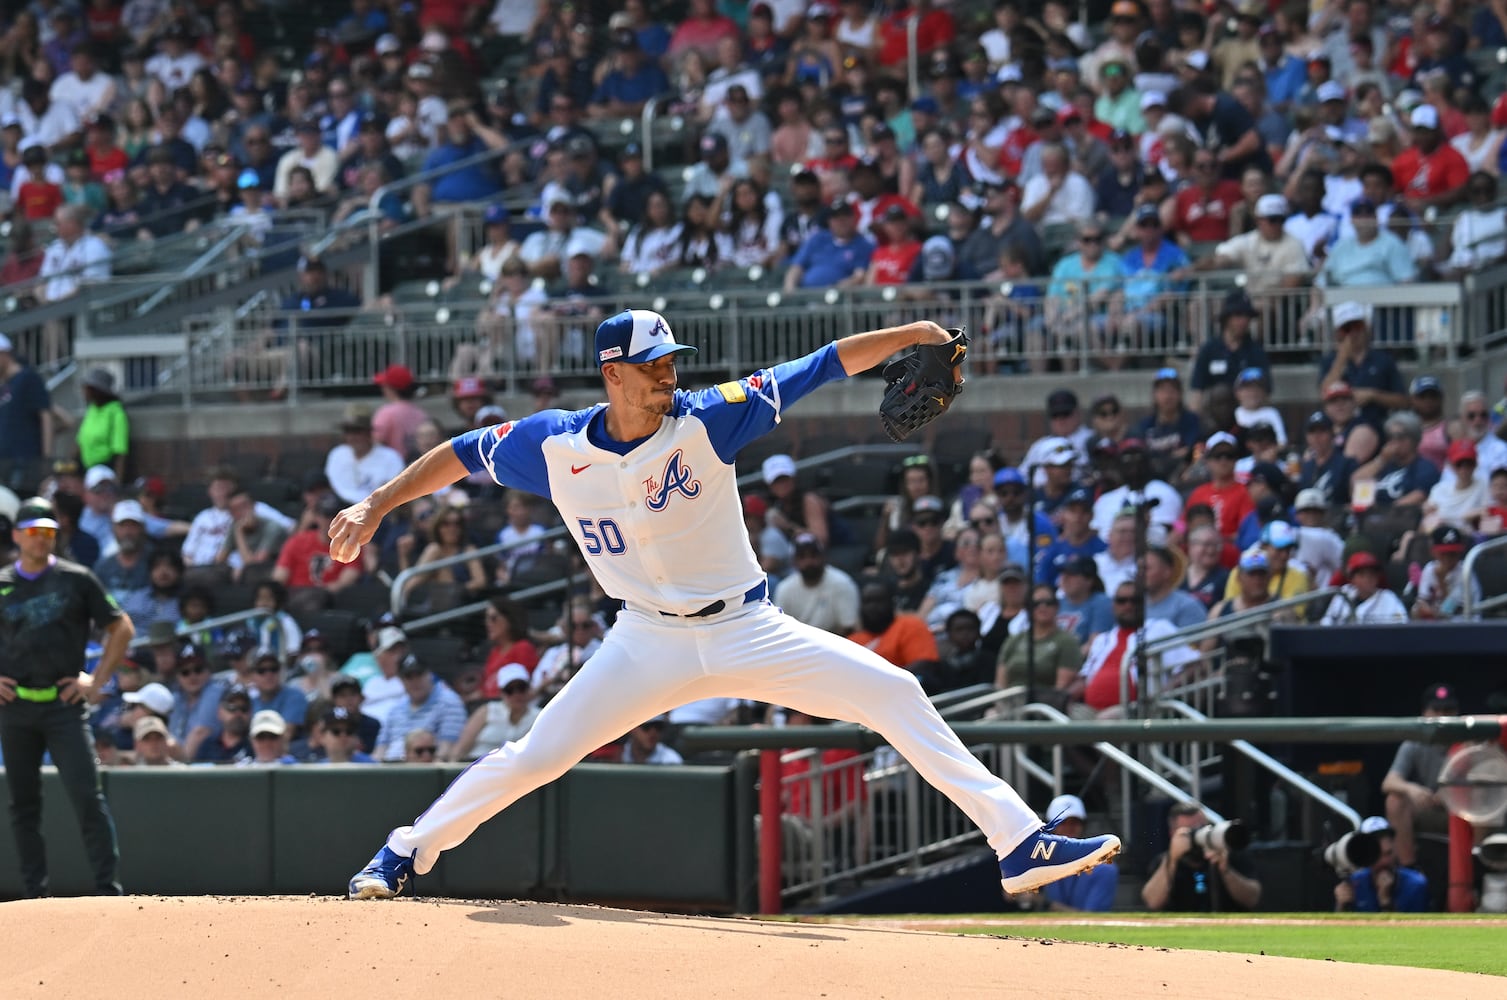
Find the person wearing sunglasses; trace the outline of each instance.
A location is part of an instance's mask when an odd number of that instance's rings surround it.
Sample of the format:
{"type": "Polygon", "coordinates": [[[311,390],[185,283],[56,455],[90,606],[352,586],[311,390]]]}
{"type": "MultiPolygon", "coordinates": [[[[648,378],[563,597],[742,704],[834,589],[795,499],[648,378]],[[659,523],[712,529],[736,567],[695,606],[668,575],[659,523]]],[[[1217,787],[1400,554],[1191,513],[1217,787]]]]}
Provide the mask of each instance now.
{"type": "Polygon", "coordinates": [[[277,713],[284,722],[289,739],[296,735],[308,713],[308,699],[302,690],[284,683],[284,668],[282,659],[274,652],[263,650],[254,657],[252,668],[252,710],[258,714],[269,710],[277,713]]]}
{"type": "MultiPolygon", "coordinates": [[[[1507,443],[1494,433],[1492,414],[1485,394],[1471,389],[1461,395],[1457,411],[1459,418],[1449,429],[1449,437],[1453,440],[1472,442],[1476,450],[1477,468],[1481,476],[1488,477],[1497,470],[1507,466],[1507,443]]],[[[1453,468],[1447,465],[1441,475],[1441,482],[1453,479],[1453,468]]]]}
{"type": "Polygon", "coordinates": [[[231,685],[222,693],[217,708],[218,733],[212,738],[204,740],[198,747],[192,759],[196,763],[230,764],[251,758],[252,750],[249,732],[252,715],[251,691],[242,685],[231,685]]]}
{"type": "Polygon", "coordinates": [[[435,676],[417,657],[410,653],[399,663],[398,672],[405,696],[392,707],[383,723],[373,757],[382,761],[409,760],[414,752],[411,737],[418,732],[427,733],[434,746],[435,760],[449,759],[452,745],[458,741],[467,720],[465,707],[459,696],[446,684],[435,676]]]}
{"type": "Polygon", "coordinates": [[[375,763],[374,759],[362,750],[359,731],[359,713],[343,707],[332,706],[320,717],[318,725],[310,738],[310,747],[322,752],[322,756],[314,757],[311,762],[334,764],[375,763]]]}
{"type": "Polygon", "coordinates": [[[96,894],[119,895],[118,850],[113,820],[99,780],[94,749],[86,723],[89,706],[99,703],[136,630],[91,570],[53,554],[59,526],[50,500],[31,498],[19,506],[11,535],[20,553],[18,560],[0,567],[0,750],[7,772],[12,824],[24,894],[34,898],[48,892],[48,866],[41,830],[43,754],[50,756],[79,820],[96,894]],[[84,673],[86,640],[96,627],[104,633],[104,648],[92,675],[84,673]]]}
{"type": "MultiPolygon", "coordinates": [[[[1121,700],[1121,670],[1128,666],[1128,697],[1131,703],[1137,699],[1141,681],[1136,662],[1136,647],[1141,640],[1149,644],[1175,633],[1175,627],[1164,619],[1142,620],[1142,610],[1134,581],[1125,580],[1114,587],[1112,602],[1115,627],[1092,638],[1077,678],[1067,688],[1070,713],[1077,718],[1123,718],[1129,705],[1121,700]],[[1082,708],[1074,710],[1075,703],[1081,703],[1082,708]]],[[[1165,687],[1184,666],[1197,658],[1197,652],[1191,646],[1179,646],[1151,658],[1150,666],[1161,674],[1157,688],[1165,687]]]]}
{"type": "Polygon", "coordinates": [[[203,647],[191,642],[185,642],[174,647],[176,663],[173,707],[167,719],[169,733],[180,752],[179,759],[186,761],[195,759],[199,746],[219,731],[218,706],[228,685],[212,678],[208,657],[203,647]]]}

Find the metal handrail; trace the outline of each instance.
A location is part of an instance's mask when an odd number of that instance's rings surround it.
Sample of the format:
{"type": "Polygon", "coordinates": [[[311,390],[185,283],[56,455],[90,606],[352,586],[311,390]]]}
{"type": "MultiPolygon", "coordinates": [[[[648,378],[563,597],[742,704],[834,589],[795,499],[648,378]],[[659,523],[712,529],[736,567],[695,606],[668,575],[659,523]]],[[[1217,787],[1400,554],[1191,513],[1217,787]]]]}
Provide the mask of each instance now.
{"type": "MultiPolygon", "coordinates": [[[[1279,780],[1320,803],[1349,822],[1352,829],[1360,829],[1362,817],[1351,807],[1327,791],[1321,788],[1244,739],[1231,739],[1225,744],[1266,770],[1279,780]]],[[[1169,710],[1193,721],[1208,721],[1208,716],[1182,701],[1175,699],[1162,699],[1157,702],[1157,708],[1169,710]]]]}
{"type": "MultiPolygon", "coordinates": [[[[444,624],[482,612],[489,606],[490,601],[480,601],[439,612],[402,623],[404,630],[410,633],[444,624]]],[[[557,580],[510,592],[506,596],[512,600],[527,600],[552,594],[558,591],[567,590],[571,584],[582,584],[588,582],[586,574],[575,574],[557,580]]]]}
{"type": "MultiPolygon", "coordinates": [[[[201,273],[215,260],[239,242],[244,234],[238,227],[228,232],[191,262],[181,271],[180,280],[196,277],[201,273]]],[[[134,315],[141,317],[149,313],[174,292],[176,282],[165,284],[136,307],[134,315]]]]}
{"type": "MultiPolygon", "coordinates": [[[[250,609],[211,618],[186,626],[181,622],[175,627],[174,636],[179,637],[210,629],[236,624],[256,618],[268,617],[268,612],[260,609],[250,609]]],[[[129,642],[128,649],[136,649],[150,644],[149,635],[138,634],[129,642]]]]}
{"type": "Polygon", "coordinates": [[[1164,637],[1147,643],[1146,652],[1150,655],[1183,645],[1193,644],[1205,639],[1218,637],[1228,632],[1264,623],[1278,612],[1303,605],[1315,603],[1332,597],[1340,591],[1339,587],[1326,587],[1271,602],[1221,618],[1194,624],[1164,637]]]}
{"type": "Polygon", "coordinates": [[[920,55],[918,51],[919,25],[920,16],[913,13],[907,19],[906,25],[907,43],[907,80],[910,94],[921,94],[919,71],[920,55]]]}
{"type": "Polygon", "coordinates": [[[652,135],[652,128],[658,114],[658,107],[662,96],[657,95],[648,99],[645,103],[641,115],[641,135],[639,144],[642,152],[643,168],[646,173],[652,173],[654,157],[652,135]]]}
{"type": "MultiPolygon", "coordinates": [[[[403,589],[408,581],[421,574],[426,575],[448,567],[481,559],[500,553],[527,546],[531,547],[543,542],[550,542],[569,535],[562,524],[546,531],[541,535],[505,543],[495,543],[451,556],[446,556],[403,569],[393,580],[389,590],[390,603],[394,614],[401,614],[403,601],[403,589]]],[[[480,602],[470,607],[480,611],[486,602],[480,602]]]]}
{"type": "Polygon", "coordinates": [[[1469,619],[1484,610],[1507,604],[1507,594],[1501,594],[1482,600],[1478,606],[1473,598],[1476,588],[1471,585],[1476,563],[1483,553],[1507,547],[1507,535],[1502,535],[1476,544],[1465,555],[1462,567],[1462,579],[1466,581],[1461,610],[1462,617],[1469,619]]]}
{"type": "MultiPolygon", "coordinates": [[[[1100,753],[1120,765],[1122,780],[1122,815],[1127,823],[1131,822],[1132,811],[1128,778],[1133,774],[1148,785],[1178,802],[1196,806],[1213,822],[1222,822],[1224,818],[1193,795],[1174,784],[1113,743],[1099,740],[1091,745],[1100,753]]],[[[1069,716],[1052,706],[1041,703],[1033,703],[1022,707],[1019,713],[1021,718],[1035,717],[1058,723],[1077,724],[1069,716]]],[[[1016,747],[1017,758],[1026,753],[1024,744],[1016,747]]]]}

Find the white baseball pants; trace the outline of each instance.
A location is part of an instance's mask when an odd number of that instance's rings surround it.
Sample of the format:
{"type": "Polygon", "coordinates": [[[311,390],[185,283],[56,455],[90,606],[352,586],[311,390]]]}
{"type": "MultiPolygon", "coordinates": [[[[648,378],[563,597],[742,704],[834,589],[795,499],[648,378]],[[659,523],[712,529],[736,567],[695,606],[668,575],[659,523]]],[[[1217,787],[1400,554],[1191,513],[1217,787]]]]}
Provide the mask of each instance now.
{"type": "Polygon", "coordinates": [[[804,624],[762,600],[700,619],[685,619],[625,608],[600,649],[543,710],[528,734],[474,761],[412,825],[393,830],[386,845],[397,854],[413,858],[416,874],[427,874],[441,853],[462,843],[482,823],[534,789],[556,779],[592,751],[620,737],[645,720],[689,702],[708,697],[732,697],[769,702],[818,716],[862,724],[883,736],[929,782],[945,793],[985,834],[993,850],[1002,857],[1041,826],[1039,818],[1007,783],[994,775],[967,750],[935,710],[914,677],[861,645],[804,624]]]}

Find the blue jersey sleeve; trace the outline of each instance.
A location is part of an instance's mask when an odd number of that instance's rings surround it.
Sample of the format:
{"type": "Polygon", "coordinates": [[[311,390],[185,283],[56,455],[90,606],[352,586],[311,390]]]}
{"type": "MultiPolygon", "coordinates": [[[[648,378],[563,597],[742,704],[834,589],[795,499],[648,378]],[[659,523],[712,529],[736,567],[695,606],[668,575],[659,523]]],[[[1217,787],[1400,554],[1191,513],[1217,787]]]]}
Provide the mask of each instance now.
{"type": "Polygon", "coordinates": [[[551,498],[546,464],[542,454],[542,443],[550,436],[575,430],[591,411],[544,410],[519,420],[473,430],[452,438],[451,446],[469,473],[484,472],[500,485],[522,489],[545,498],[551,498]]]}
{"type": "Polygon", "coordinates": [[[681,413],[689,412],[703,422],[715,451],[722,461],[732,464],[738,452],[755,439],[771,431],[780,420],[784,409],[822,385],[846,377],[835,343],[827,345],[808,355],[764,369],[735,382],[724,383],[713,388],[681,394],[681,413]]]}

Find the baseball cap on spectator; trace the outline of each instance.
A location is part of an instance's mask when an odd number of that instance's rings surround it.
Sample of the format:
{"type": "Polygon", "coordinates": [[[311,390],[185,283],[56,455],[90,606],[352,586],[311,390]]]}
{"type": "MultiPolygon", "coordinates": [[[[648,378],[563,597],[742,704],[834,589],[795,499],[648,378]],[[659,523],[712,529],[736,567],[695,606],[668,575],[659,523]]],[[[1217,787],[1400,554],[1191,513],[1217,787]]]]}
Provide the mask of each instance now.
{"type": "Polygon", "coordinates": [[[140,704],[156,715],[167,715],[171,713],[175,704],[174,696],[168,688],[160,683],[152,682],[133,692],[128,692],[122,695],[122,701],[128,704],[140,704]]]}
{"type": "Polygon", "coordinates": [[[1079,406],[1079,400],[1073,391],[1066,389],[1058,389],[1049,394],[1046,406],[1048,416],[1066,416],[1078,410],[1079,406]]]}
{"type": "Polygon", "coordinates": [[[1071,442],[1064,438],[1055,438],[1047,446],[1044,464],[1050,466],[1057,466],[1072,465],[1077,461],[1078,455],[1071,442]]]}
{"type": "Polygon", "coordinates": [[[1232,453],[1238,450],[1238,442],[1236,438],[1227,432],[1219,431],[1210,436],[1205,443],[1205,453],[1211,453],[1220,448],[1226,449],[1232,453]]]}
{"type": "Polygon", "coordinates": [[[1334,80],[1322,82],[1316,89],[1315,94],[1320,103],[1325,103],[1333,101],[1347,101],[1347,93],[1344,85],[1334,80]]]}
{"type": "Polygon", "coordinates": [[[403,657],[398,666],[398,675],[402,677],[413,677],[428,673],[428,670],[414,654],[410,653],[403,657]]]}
{"type": "Polygon", "coordinates": [[[403,391],[413,387],[415,380],[412,372],[407,366],[400,364],[392,364],[383,370],[375,374],[372,379],[374,384],[399,391],[403,391]]]}
{"type": "Polygon", "coordinates": [[[374,51],[378,56],[402,52],[403,46],[397,36],[389,33],[379,36],[374,44],[374,51]]]}
{"type": "Polygon", "coordinates": [[[1326,387],[1323,394],[1323,401],[1327,402],[1338,399],[1353,399],[1354,394],[1347,382],[1337,381],[1326,387]]]}
{"type": "Polygon", "coordinates": [[[643,152],[642,146],[637,142],[629,142],[624,145],[620,151],[619,156],[619,160],[642,158],[643,152]]]}
{"type": "Polygon", "coordinates": [[[321,516],[332,518],[342,510],[343,502],[338,495],[331,493],[320,497],[314,505],[315,513],[321,516]]]}
{"type": "Polygon", "coordinates": [[[1160,225],[1161,219],[1159,211],[1156,205],[1150,204],[1143,204],[1136,211],[1134,218],[1135,223],[1137,226],[1149,223],[1160,225]]]}
{"type": "Polygon", "coordinates": [[[1086,488],[1082,487],[1077,487],[1067,493],[1062,502],[1063,506],[1075,504],[1080,504],[1090,508],[1093,506],[1094,500],[1092,492],[1086,488]]]}
{"type": "Polygon", "coordinates": [[[1247,428],[1246,438],[1248,445],[1260,443],[1275,442],[1277,438],[1275,429],[1269,422],[1261,421],[1247,428]]]}
{"type": "Polygon", "coordinates": [[[1282,469],[1274,463],[1268,462],[1258,462],[1252,466],[1249,475],[1249,481],[1260,481],[1274,492],[1280,492],[1287,483],[1287,479],[1282,469]]]}
{"type": "Polygon", "coordinates": [[[1353,200],[1350,206],[1350,210],[1352,217],[1356,216],[1373,217],[1377,215],[1378,211],[1377,203],[1368,198],[1363,197],[1353,200]]]}
{"type": "Polygon", "coordinates": [[[1097,565],[1091,556],[1081,555],[1068,558],[1059,568],[1059,576],[1063,574],[1069,574],[1091,578],[1097,577],[1097,565]]]}
{"type": "Polygon", "coordinates": [[[1421,129],[1438,130],[1440,126],[1440,119],[1437,109],[1427,104],[1420,104],[1411,111],[1408,121],[1413,129],[1421,129]]]}
{"type": "Polygon", "coordinates": [[[189,663],[207,663],[209,658],[204,648],[195,642],[184,642],[177,651],[177,659],[180,667],[189,663]]]}
{"type": "Polygon", "coordinates": [[[1284,521],[1272,521],[1263,527],[1260,536],[1260,543],[1279,549],[1284,549],[1294,547],[1298,541],[1296,530],[1288,523],[1284,521]]]}
{"type": "Polygon", "coordinates": [[[1031,123],[1037,125],[1047,125],[1057,123],[1058,119],[1056,113],[1049,107],[1045,105],[1038,105],[1032,112],[1030,119],[1031,123]]]}
{"type": "Polygon", "coordinates": [[[1442,389],[1437,377],[1430,375],[1421,375],[1414,378],[1410,384],[1409,395],[1417,396],[1429,393],[1442,395],[1442,389]]]}
{"type": "Polygon", "coordinates": [[[1165,93],[1158,91],[1149,91],[1141,95],[1140,102],[1140,107],[1143,112],[1152,108],[1166,108],[1168,99],[1165,93]]]}
{"type": "Polygon", "coordinates": [[[1171,382],[1181,386],[1181,381],[1180,374],[1176,368],[1171,366],[1158,369],[1155,373],[1153,380],[1153,387],[1164,382],[1171,382]]]}
{"type": "Polygon", "coordinates": [[[911,102],[910,109],[913,112],[936,115],[940,113],[940,107],[935,99],[928,96],[922,96],[911,102]]]}
{"type": "Polygon", "coordinates": [[[103,465],[97,465],[90,468],[85,475],[84,483],[86,490],[95,491],[104,488],[119,488],[113,468],[103,465]]]}
{"type": "Polygon", "coordinates": [[[1016,63],[1010,62],[1001,66],[996,73],[995,79],[998,84],[1023,82],[1023,74],[1020,66],[1016,63]]]}
{"type": "Polygon", "coordinates": [[[305,118],[298,122],[295,128],[295,132],[300,133],[305,133],[320,134],[322,130],[317,120],[311,116],[305,118]]]}
{"type": "Polygon", "coordinates": [[[1280,218],[1285,220],[1290,214],[1290,207],[1286,198],[1280,194],[1266,194],[1257,199],[1255,215],[1259,218],[1280,218]]]}
{"type": "Polygon", "coordinates": [[[483,406],[474,416],[474,422],[476,426],[488,426],[506,421],[508,418],[505,409],[496,405],[483,406]]]}
{"type": "Polygon", "coordinates": [[[1333,420],[1323,411],[1315,411],[1306,418],[1304,425],[1305,431],[1322,430],[1332,432],[1334,428],[1333,420]]]}
{"type": "Polygon", "coordinates": [[[1348,578],[1363,569],[1370,569],[1380,571],[1381,563],[1375,555],[1367,551],[1359,551],[1352,554],[1347,561],[1345,571],[1348,578]]]}
{"type": "Polygon", "coordinates": [[[261,179],[257,171],[251,168],[246,168],[240,172],[237,178],[237,186],[238,190],[255,190],[259,188],[261,179]]]}
{"type": "Polygon", "coordinates": [[[1321,491],[1314,488],[1308,488],[1298,492],[1294,502],[1294,511],[1315,510],[1326,510],[1328,506],[1321,491]]]}
{"type": "Polygon", "coordinates": [[[930,495],[917,498],[913,503],[912,508],[913,515],[920,515],[926,513],[939,514],[945,514],[946,507],[941,498],[930,495]]]}
{"type": "Polygon", "coordinates": [[[1389,820],[1382,816],[1373,815],[1363,819],[1359,828],[1359,832],[1371,835],[1394,832],[1389,820]]]}
{"type": "Polygon", "coordinates": [[[1210,59],[1208,53],[1202,50],[1192,50],[1185,55],[1184,60],[1186,65],[1196,71],[1201,72],[1206,71],[1210,63],[1210,59]]]}
{"type": "Polygon", "coordinates": [[[1070,105],[1062,108],[1057,112],[1056,117],[1057,122],[1063,126],[1077,122],[1082,122],[1083,119],[1082,114],[1076,107],[1070,105]]]}
{"type": "Polygon", "coordinates": [[[1436,683],[1426,688],[1423,695],[1422,704],[1424,710],[1430,710],[1443,711],[1451,713],[1457,712],[1459,704],[1457,696],[1452,686],[1442,683],[1436,683]]]}
{"type": "Polygon", "coordinates": [[[377,642],[374,647],[374,653],[381,653],[386,652],[398,645],[407,643],[408,638],[402,629],[394,626],[389,626],[382,629],[378,634],[377,642]]]}
{"type": "Polygon", "coordinates": [[[120,524],[126,522],[135,522],[139,524],[145,524],[145,513],[139,501],[126,499],[117,502],[112,511],[111,519],[113,524],[120,524]]]}
{"type": "Polygon", "coordinates": [[[1258,314],[1249,296],[1244,290],[1234,289],[1226,294],[1220,310],[1219,319],[1223,320],[1232,316],[1243,315],[1255,318],[1258,314]]]}
{"type": "Polygon", "coordinates": [[[170,735],[166,724],[157,714],[141,718],[134,723],[132,731],[133,742],[141,742],[150,735],[155,734],[166,738],[170,735]]]}
{"type": "Polygon", "coordinates": [[[452,386],[452,395],[453,399],[486,398],[489,394],[482,380],[474,376],[457,379],[452,386]]]}
{"type": "Polygon", "coordinates": [[[629,309],[618,313],[603,321],[597,328],[595,335],[595,352],[599,366],[614,361],[632,364],[642,364],[671,354],[696,354],[697,348],[677,343],[666,319],[659,313],[647,310],[629,309]]]}
{"type": "Polygon", "coordinates": [[[1115,453],[1122,456],[1129,454],[1142,452],[1146,451],[1147,446],[1144,440],[1140,438],[1131,436],[1123,439],[1119,442],[1115,453]]]}
{"type": "Polygon", "coordinates": [[[82,379],[82,385],[105,393],[114,394],[116,382],[115,377],[111,372],[103,368],[95,368],[88,371],[82,379]]]}
{"type": "Polygon", "coordinates": [[[415,62],[408,68],[407,75],[412,79],[432,79],[434,75],[434,67],[430,64],[426,62],[415,62]]]}
{"type": "Polygon", "coordinates": [[[1049,821],[1064,819],[1087,820],[1086,808],[1081,798],[1070,794],[1061,794],[1051,800],[1044,814],[1049,821]]]}
{"type": "Polygon", "coordinates": [[[1270,568],[1269,560],[1263,551],[1257,548],[1253,548],[1245,551],[1239,556],[1238,569],[1243,572],[1267,572],[1270,568]]]}
{"type": "Polygon", "coordinates": [[[1430,536],[1432,552],[1437,553],[1449,553],[1458,554],[1463,553],[1466,547],[1466,540],[1463,534],[1455,526],[1446,524],[1435,527],[1430,536]]]}
{"type": "Polygon", "coordinates": [[[828,212],[830,216],[847,215],[853,215],[855,211],[852,203],[844,199],[839,198],[831,202],[828,206],[828,212]]]}
{"type": "Polygon", "coordinates": [[[780,478],[788,476],[793,477],[796,473],[796,466],[794,461],[788,454],[776,454],[765,459],[761,467],[762,478],[766,485],[771,485],[780,478]]]}
{"type": "Polygon", "coordinates": [[[249,691],[244,685],[236,684],[228,687],[221,695],[219,703],[225,705],[233,701],[240,701],[245,703],[249,706],[251,702],[251,696],[249,691]]]}
{"type": "Polygon", "coordinates": [[[1331,310],[1331,318],[1334,329],[1338,330],[1357,322],[1366,322],[1369,317],[1369,310],[1360,303],[1352,301],[1346,301],[1335,304],[1331,310]]]}
{"type": "Polygon", "coordinates": [[[881,221],[888,222],[903,222],[908,221],[909,216],[904,207],[898,204],[890,204],[886,209],[881,217],[881,221]]]}
{"type": "Polygon", "coordinates": [[[998,470],[995,474],[993,480],[993,485],[996,489],[1008,485],[1025,485],[1025,479],[1019,469],[1012,467],[1006,467],[998,470]]]}
{"type": "Polygon", "coordinates": [[[796,535],[793,540],[794,551],[798,553],[802,551],[822,552],[823,547],[819,538],[814,534],[807,532],[803,532],[796,535]]]}
{"type": "Polygon", "coordinates": [[[1241,370],[1237,376],[1236,381],[1237,386],[1248,384],[1260,384],[1265,385],[1267,378],[1265,370],[1258,367],[1248,367],[1241,370]]]}
{"type": "Polygon", "coordinates": [[[944,280],[952,276],[956,261],[956,254],[953,244],[946,236],[936,235],[927,239],[922,248],[921,258],[922,266],[922,276],[924,280],[944,280]]]}
{"type": "Polygon", "coordinates": [[[1006,563],[1001,570],[998,578],[998,582],[1015,581],[1019,582],[1027,580],[1027,576],[1024,568],[1017,563],[1006,563]]]}
{"type": "Polygon", "coordinates": [[[250,726],[249,735],[253,737],[264,735],[283,736],[287,731],[287,724],[282,715],[272,709],[265,709],[255,713],[250,726]]]}
{"type": "Polygon", "coordinates": [[[870,134],[871,140],[875,142],[887,139],[895,139],[896,137],[892,128],[886,122],[878,122],[872,126],[870,134]]]}
{"type": "Polygon", "coordinates": [[[344,690],[354,690],[359,693],[361,689],[361,682],[353,676],[348,674],[336,674],[330,685],[330,692],[332,696],[344,690]]]}
{"type": "Polygon", "coordinates": [[[709,132],[703,135],[699,142],[699,148],[703,156],[727,151],[728,146],[726,138],[720,133],[709,132]]]}
{"type": "Polygon", "coordinates": [[[1474,463],[1478,461],[1478,451],[1474,442],[1468,439],[1458,439],[1451,442],[1447,450],[1447,464],[1452,466],[1463,461],[1468,461],[1474,463]]]}
{"type": "Polygon", "coordinates": [[[1367,127],[1366,143],[1379,144],[1389,142],[1396,137],[1396,128],[1390,119],[1382,115],[1377,115],[1369,120],[1367,127]]]}

